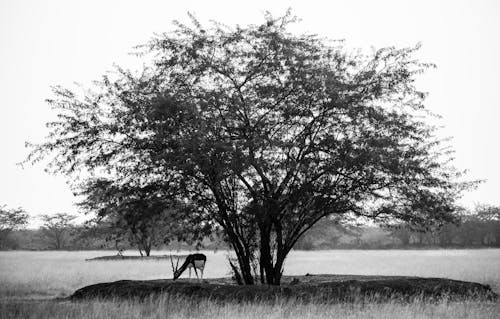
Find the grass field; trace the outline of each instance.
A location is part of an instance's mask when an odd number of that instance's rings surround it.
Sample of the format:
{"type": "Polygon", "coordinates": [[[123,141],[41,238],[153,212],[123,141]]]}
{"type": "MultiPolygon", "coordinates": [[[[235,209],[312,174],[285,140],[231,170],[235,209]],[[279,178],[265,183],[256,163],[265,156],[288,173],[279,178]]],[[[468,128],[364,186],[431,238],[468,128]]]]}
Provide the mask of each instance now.
{"type": "MultiPolygon", "coordinates": [[[[158,261],[85,261],[85,259],[113,253],[101,251],[71,252],[36,252],[19,251],[15,252],[0,252],[0,318],[220,318],[390,318],[500,318],[500,303],[469,302],[459,303],[442,302],[437,304],[417,302],[409,304],[402,304],[397,302],[368,304],[304,305],[291,302],[276,305],[254,304],[214,304],[207,301],[197,302],[166,297],[144,302],[98,301],[73,303],[67,302],[53,302],[50,298],[67,296],[80,287],[94,283],[124,279],[148,279],[171,278],[172,274],[168,260],[158,261]]],[[[371,251],[347,250],[304,252],[293,252],[287,261],[285,275],[303,275],[307,273],[324,274],[399,275],[439,277],[478,282],[491,285],[496,292],[500,294],[500,250],[393,250],[387,251],[375,250],[371,251]]],[[[205,273],[206,279],[228,276],[227,252],[205,252],[208,258],[205,273]]],[[[166,250],[154,254],[170,254],[166,250]]],[[[131,251],[125,254],[136,254],[131,251]]]]}

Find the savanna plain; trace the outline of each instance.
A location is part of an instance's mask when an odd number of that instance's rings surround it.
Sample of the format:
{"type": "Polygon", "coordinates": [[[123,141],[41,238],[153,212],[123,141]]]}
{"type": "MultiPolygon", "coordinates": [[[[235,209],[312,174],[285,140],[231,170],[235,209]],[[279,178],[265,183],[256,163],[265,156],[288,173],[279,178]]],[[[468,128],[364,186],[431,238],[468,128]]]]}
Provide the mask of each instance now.
{"type": "MultiPolygon", "coordinates": [[[[271,303],[216,303],[209,300],[193,300],[165,295],[141,301],[135,300],[100,300],[71,302],[64,299],[77,289],[90,284],[127,279],[143,280],[173,278],[169,260],[85,261],[90,258],[113,254],[108,251],[58,251],[50,252],[13,251],[0,253],[0,318],[500,318],[500,302],[473,301],[455,302],[444,300],[438,302],[416,301],[406,303],[395,300],[387,302],[368,302],[329,304],[310,303],[304,304],[290,299],[271,303]]],[[[500,294],[500,249],[476,250],[357,250],[293,251],[285,264],[285,275],[324,274],[380,275],[390,275],[438,277],[477,282],[490,285],[496,293],[500,294]]],[[[208,256],[204,278],[217,278],[231,275],[227,260],[229,253],[225,251],[203,251],[208,256]]],[[[185,254],[189,252],[155,251],[154,255],[185,254]]],[[[136,255],[134,251],[126,251],[125,255],[136,255]]]]}

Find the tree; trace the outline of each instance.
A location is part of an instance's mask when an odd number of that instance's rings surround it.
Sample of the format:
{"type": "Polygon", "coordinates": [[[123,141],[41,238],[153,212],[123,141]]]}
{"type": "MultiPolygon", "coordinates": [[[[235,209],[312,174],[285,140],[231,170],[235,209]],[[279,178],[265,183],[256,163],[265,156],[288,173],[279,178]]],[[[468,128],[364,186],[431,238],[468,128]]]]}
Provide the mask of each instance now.
{"type": "Polygon", "coordinates": [[[39,216],[43,223],[43,225],[41,228],[46,238],[50,241],[52,248],[59,250],[65,248],[67,243],[69,234],[72,227],[71,222],[77,217],[72,215],[64,213],[59,213],[52,215],[48,215],[46,214],[39,216]]]}
{"type": "Polygon", "coordinates": [[[236,254],[238,271],[245,284],[253,284],[252,263],[258,259],[258,279],[263,283],[280,285],[285,259],[300,237],[324,217],[333,216],[339,223],[360,218],[382,223],[404,222],[424,227],[454,220],[455,198],[471,184],[458,182],[460,175],[449,163],[449,156],[426,121],[429,113],[424,106],[425,94],[414,87],[415,77],[431,65],[417,61],[412,55],[418,48],[384,48],[368,54],[352,53],[339,42],[326,41],[312,35],[294,35],[286,29],[295,20],[288,15],[277,19],[268,15],[262,25],[231,28],[215,24],[206,30],[193,18],[193,28],[178,23],[174,32],[160,35],[142,48],[147,56],[153,56],[153,63],[138,75],[119,68],[113,78],[105,76],[96,91],[79,96],[67,89],[55,88],[56,98],[48,101],[60,114],[59,120],[49,124],[50,134],[45,142],[33,146],[29,161],[36,161],[50,154],[55,155],[50,166],[55,172],[70,174],[81,169],[98,173],[104,171],[112,175],[115,183],[132,180],[135,185],[156,184],[176,191],[170,193],[199,207],[191,216],[219,226],[236,254]]]}
{"type": "Polygon", "coordinates": [[[409,246],[411,237],[412,235],[412,231],[403,225],[396,225],[389,228],[390,235],[395,238],[396,238],[400,241],[403,246],[409,246]]]}
{"type": "Polygon", "coordinates": [[[310,231],[304,234],[297,242],[294,247],[296,249],[310,250],[311,249],[331,249],[337,247],[342,236],[354,235],[353,229],[340,224],[336,220],[329,218],[325,218],[313,226],[310,231]]]}
{"type": "Polygon", "coordinates": [[[6,243],[7,239],[9,235],[12,231],[17,230],[24,227],[28,222],[29,217],[25,210],[21,208],[9,209],[4,205],[0,207],[0,247],[4,247],[6,243]]]}
{"type": "Polygon", "coordinates": [[[475,209],[475,213],[483,225],[483,238],[482,242],[487,245],[491,245],[500,246],[500,207],[496,206],[484,205],[480,205],[475,209]]]}
{"type": "Polygon", "coordinates": [[[118,250],[122,250],[131,246],[127,241],[117,241],[111,240],[115,238],[114,230],[108,223],[97,223],[93,220],[89,220],[84,223],[76,226],[72,228],[72,234],[71,249],[101,249],[114,248],[118,250]]]}
{"type": "Polygon", "coordinates": [[[454,239],[457,235],[458,225],[453,223],[448,223],[444,225],[437,231],[437,238],[441,247],[448,247],[453,245],[454,243],[454,239]]]}
{"type": "Polygon", "coordinates": [[[152,184],[142,187],[131,186],[127,184],[123,185],[116,185],[112,181],[104,179],[91,179],[81,186],[79,195],[86,197],[79,205],[87,212],[93,212],[97,214],[97,222],[101,224],[107,223],[113,240],[117,242],[127,237],[129,242],[135,244],[141,254],[149,257],[152,247],[167,243],[174,239],[199,240],[208,232],[202,227],[187,227],[192,224],[194,220],[186,220],[186,215],[192,210],[192,206],[175,201],[160,188],[152,184]]]}

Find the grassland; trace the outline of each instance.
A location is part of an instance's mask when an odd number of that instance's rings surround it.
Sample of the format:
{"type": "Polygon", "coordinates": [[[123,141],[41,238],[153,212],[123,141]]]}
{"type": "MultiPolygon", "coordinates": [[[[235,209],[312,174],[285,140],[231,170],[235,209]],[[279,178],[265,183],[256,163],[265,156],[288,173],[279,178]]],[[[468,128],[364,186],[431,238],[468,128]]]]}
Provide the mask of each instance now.
{"type": "Polygon", "coordinates": [[[480,318],[497,319],[500,312],[499,304],[470,302],[460,303],[450,303],[444,302],[433,304],[417,302],[406,304],[397,302],[379,303],[336,304],[332,305],[316,304],[303,304],[291,302],[279,303],[274,305],[249,303],[237,304],[233,303],[219,304],[208,301],[196,302],[183,299],[166,297],[142,302],[132,301],[128,302],[120,301],[98,301],[73,303],[69,302],[50,302],[46,301],[33,303],[20,302],[0,303],[0,319],[24,318],[28,319],[97,318],[201,318],[233,318],[237,319],[250,318],[379,318],[447,318],[451,319],[470,318],[480,318]]]}
{"type": "MultiPolygon", "coordinates": [[[[436,304],[417,302],[406,304],[398,302],[325,305],[313,304],[306,305],[289,302],[271,305],[263,304],[219,304],[206,301],[198,302],[166,296],[162,298],[149,300],[145,302],[97,301],[72,303],[65,301],[53,302],[50,298],[67,296],[80,287],[94,283],[124,279],[149,279],[172,278],[169,261],[98,261],[86,262],[85,259],[108,254],[101,251],[77,252],[19,252],[0,252],[0,318],[253,318],[257,317],[264,318],[500,318],[500,303],[475,302],[453,303],[444,301],[436,304]]],[[[448,250],[394,251],[339,251],[293,252],[287,262],[285,275],[302,275],[306,273],[376,275],[402,275],[432,277],[441,277],[490,284],[496,292],[500,294],[500,250],[448,250]]],[[[226,263],[227,252],[206,252],[208,259],[204,277],[213,278],[226,276],[230,273],[226,263]]],[[[163,251],[156,254],[169,254],[163,251]]]]}

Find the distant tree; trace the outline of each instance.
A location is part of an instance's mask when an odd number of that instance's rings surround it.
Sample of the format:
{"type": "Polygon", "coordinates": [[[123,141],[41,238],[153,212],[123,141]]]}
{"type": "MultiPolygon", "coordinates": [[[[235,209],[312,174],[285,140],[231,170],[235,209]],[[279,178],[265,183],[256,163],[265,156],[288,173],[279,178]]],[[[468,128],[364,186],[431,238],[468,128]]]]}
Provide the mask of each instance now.
{"type": "MultiPolygon", "coordinates": [[[[96,223],[92,220],[87,220],[84,224],[73,227],[72,232],[72,236],[71,247],[77,249],[106,249],[117,248],[114,241],[113,228],[105,223],[96,223]]],[[[123,248],[130,248],[131,246],[127,241],[122,241],[120,247],[123,248]]]]}
{"type": "Polygon", "coordinates": [[[294,247],[296,249],[310,250],[311,249],[331,249],[336,247],[339,243],[340,238],[344,235],[353,235],[350,225],[343,225],[331,218],[326,218],[319,222],[311,228],[312,229],[299,239],[294,247]]]}
{"type": "Polygon", "coordinates": [[[496,206],[488,205],[480,205],[475,208],[475,213],[477,217],[483,224],[483,244],[487,245],[500,247],[500,207],[496,206]]]}
{"type": "Polygon", "coordinates": [[[56,213],[58,214],[50,215],[46,214],[39,216],[43,223],[41,229],[45,237],[50,243],[50,247],[57,250],[65,248],[68,242],[69,237],[72,227],[72,222],[76,217],[76,216],[64,213],[56,213]]]}
{"type": "Polygon", "coordinates": [[[4,205],[0,207],[0,248],[4,248],[8,237],[12,231],[20,229],[24,227],[28,222],[29,217],[25,210],[21,208],[9,209],[4,205]]]}
{"type": "Polygon", "coordinates": [[[489,205],[478,205],[474,210],[468,210],[461,208],[457,208],[457,219],[453,222],[448,222],[441,225],[433,226],[426,229],[411,227],[405,224],[392,225],[389,229],[391,236],[399,239],[404,246],[411,245],[421,245],[446,247],[453,246],[471,247],[476,246],[495,246],[499,245],[500,237],[500,208],[489,205]]]}
{"type": "Polygon", "coordinates": [[[404,224],[399,224],[401,225],[396,225],[390,228],[389,227],[389,231],[390,235],[399,240],[403,246],[409,246],[412,234],[412,232],[407,226],[406,228],[404,224]]]}
{"type": "Polygon", "coordinates": [[[477,246],[481,245],[483,243],[484,231],[484,225],[478,217],[474,212],[466,212],[460,216],[460,225],[458,231],[458,236],[461,245],[466,247],[477,246]]]}
{"type": "Polygon", "coordinates": [[[454,245],[455,245],[454,241],[457,235],[457,230],[458,232],[459,227],[457,224],[453,223],[447,223],[442,226],[438,231],[437,229],[437,234],[436,234],[439,245],[439,246],[444,247],[448,247],[454,245]]]}
{"type": "Polygon", "coordinates": [[[106,224],[109,231],[107,240],[114,240],[119,250],[118,243],[126,238],[137,247],[141,255],[149,256],[152,248],[169,242],[174,239],[181,240],[201,240],[204,235],[209,233],[209,229],[197,226],[200,223],[193,223],[192,218],[188,220],[187,216],[194,208],[190,205],[173,200],[171,196],[153,185],[143,187],[131,186],[129,184],[117,185],[109,180],[101,179],[88,180],[81,188],[79,195],[86,197],[79,205],[84,211],[98,214],[96,222],[100,224],[106,224]],[[188,227],[194,225],[198,227],[188,227]]]}
{"type": "Polygon", "coordinates": [[[196,209],[189,215],[201,224],[208,223],[221,227],[237,258],[237,269],[244,284],[254,284],[252,263],[258,259],[261,283],[280,285],[285,259],[298,240],[321,219],[332,215],[339,219],[363,218],[380,223],[404,222],[425,227],[454,220],[455,200],[470,184],[457,182],[461,175],[449,163],[449,155],[425,119],[430,115],[424,106],[425,94],[415,88],[416,76],[432,65],[417,61],[413,55],[418,48],[384,48],[368,54],[357,54],[345,48],[341,42],[327,41],[312,35],[294,35],[287,30],[294,19],[289,15],[277,19],[268,15],[263,24],[233,29],[217,24],[207,30],[194,19],[192,28],[178,23],[175,32],[160,35],[144,46],[147,56],[153,56],[153,63],[137,76],[120,68],[114,78],[104,77],[99,90],[79,96],[67,89],[55,88],[56,98],[48,102],[60,113],[57,121],[48,124],[50,132],[46,141],[33,147],[29,160],[34,162],[50,154],[52,159],[50,166],[55,172],[70,174],[81,169],[94,174],[109,174],[118,186],[132,182],[134,188],[155,184],[168,191],[173,187],[180,202],[189,201],[196,209]]]}

